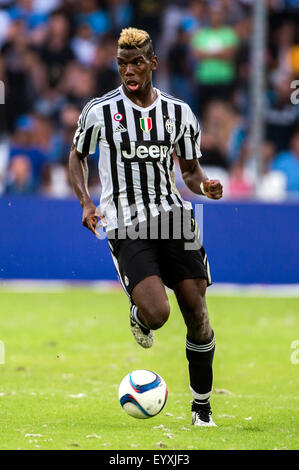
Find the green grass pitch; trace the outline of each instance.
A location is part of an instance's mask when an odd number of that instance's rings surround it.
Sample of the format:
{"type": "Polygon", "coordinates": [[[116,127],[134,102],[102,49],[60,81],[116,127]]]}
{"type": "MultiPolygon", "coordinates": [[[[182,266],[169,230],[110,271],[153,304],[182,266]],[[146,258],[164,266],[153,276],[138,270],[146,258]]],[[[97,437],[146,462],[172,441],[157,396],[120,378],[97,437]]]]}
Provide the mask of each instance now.
{"type": "Polygon", "coordinates": [[[218,428],[193,428],[190,423],[190,407],[191,395],[188,385],[187,363],[185,356],[185,327],[173,295],[170,294],[171,316],[167,324],[156,333],[154,347],[150,350],[142,350],[134,341],[128,325],[128,300],[123,292],[100,293],[90,289],[71,288],[55,293],[19,293],[0,290],[1,314],[0,340],[5,347],[5,363],[0,366],[0,449],[80,449],[133,450],[252,449],[299,449],[299,365],[293,359],[299,357],[291,345],[299,336],[298,298],[285,298],[208,296],[208,307],[216,338],[216,351],[214,363],[214,389],[211,400],[214,418],[218,428]],[[167,404],[159,416],[146,420],[138,420],[128,416],[121,408],[118,399],[118,385],[126,373],[141,368],[154,370],[166,380],[169,392],[167,404]]]}

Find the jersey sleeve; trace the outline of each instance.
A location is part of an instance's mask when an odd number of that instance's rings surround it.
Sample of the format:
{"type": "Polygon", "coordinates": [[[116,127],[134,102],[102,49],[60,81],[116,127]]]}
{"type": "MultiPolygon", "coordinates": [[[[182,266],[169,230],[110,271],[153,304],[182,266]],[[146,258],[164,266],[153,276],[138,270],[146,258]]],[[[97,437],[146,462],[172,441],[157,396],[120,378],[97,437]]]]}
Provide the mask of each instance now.
{"type": "Polygon", "coordinates": [[[178,157],[188,160],[200,158],[202,154],[200,149],[201,137],[201,132],[200,125],[197,119],[192,111],[188,105],[186,114],[184,131],[182,135],[176,144],[176,153],[178,157]]]}
{"type": "Polygon", "coordinates": [[[96,113],[95,105],[94,107],[92,100],[88,103],[87,103],[78,119],[78,126],[74,136],[73,143],[77,151],[85,156],[86,155],[94,154],[96,150],[100,128],[100,123],[96,113]]]}

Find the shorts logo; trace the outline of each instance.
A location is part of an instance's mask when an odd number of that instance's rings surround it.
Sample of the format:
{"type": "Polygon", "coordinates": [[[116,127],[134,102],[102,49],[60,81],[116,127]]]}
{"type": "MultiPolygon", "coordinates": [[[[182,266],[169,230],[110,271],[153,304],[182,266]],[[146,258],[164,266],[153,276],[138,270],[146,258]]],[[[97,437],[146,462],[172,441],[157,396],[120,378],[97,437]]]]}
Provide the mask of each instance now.
{"type": "Polygon", "coordinates": [[[170,118],[168,118],[165,123],[165,127],[167,132],[170,134],[172,134],[174,130],[175,126],[174,120],[170,118]]]}
{"type": "Polygon", "coordinates": [[[152,119],[148,117],[146,118],[142,117],[141,119],[140,117],[140,125],[141,129],[145,132],[149,132],[152,128],[152,119]]]}
{"type": "Polygon", "coordinates": [[[113,119],[118,122],[119,122],[123,119],[123,115],[120,113],[116,113],[115,115],[114,113],[113,119]]]}
{"type": "Polygon", "coordinates": [[[128,288],[129,282],[129,280],[127,276],[125,274],[124,279],[125,284],[128,288]]]}
{"type": "Polygon", "coordinates": [[[152,161],[150,162],[158,161],[163,162],[163,160],[167,158],[168,153],[170,149],[170,143],[163,141],[134,141],[130,142],[122,142],[120,145],[121,149],[122,161],[126,162],[130,161],[131,162],[152,161]]]}

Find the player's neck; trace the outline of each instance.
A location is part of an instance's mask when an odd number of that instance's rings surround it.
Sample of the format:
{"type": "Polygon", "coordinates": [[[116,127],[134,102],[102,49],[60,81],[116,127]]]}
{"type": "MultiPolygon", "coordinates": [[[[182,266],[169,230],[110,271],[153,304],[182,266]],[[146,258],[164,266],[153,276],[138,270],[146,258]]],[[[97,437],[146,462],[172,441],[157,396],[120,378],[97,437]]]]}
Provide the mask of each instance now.
{"type": "Polygon", "coordinates": [[[155,101],[157,97],[157,92],[153,87],[151,82],[149,86],[142,90],[133,93],[128,90],[124,86],[122,87],[125,94],[133,103],[140,107],[146,108],[152,105],[155,101]]]}

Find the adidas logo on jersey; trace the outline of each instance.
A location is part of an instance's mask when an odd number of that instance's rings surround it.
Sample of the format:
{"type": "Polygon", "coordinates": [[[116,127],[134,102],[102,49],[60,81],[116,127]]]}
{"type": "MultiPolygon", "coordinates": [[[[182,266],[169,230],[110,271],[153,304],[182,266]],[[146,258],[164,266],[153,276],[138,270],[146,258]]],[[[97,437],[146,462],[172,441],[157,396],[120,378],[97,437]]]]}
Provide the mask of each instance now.
{"type": "Polygon", "coordinates": [[[160,160],[161,162],[166,158],[168,153],[170,149],[170,145],[165,145],[165,141],[133,141],[126,143],[121,143],[121,147],[122,161],[156,161],[160,160]]]}
{"type": "Polygon", "coordinates": [[[114,133],[120,132],[120,133],[122,132],[126,132],[127,130],[120,122],[117,127],[114,129],[114,133]]]}

